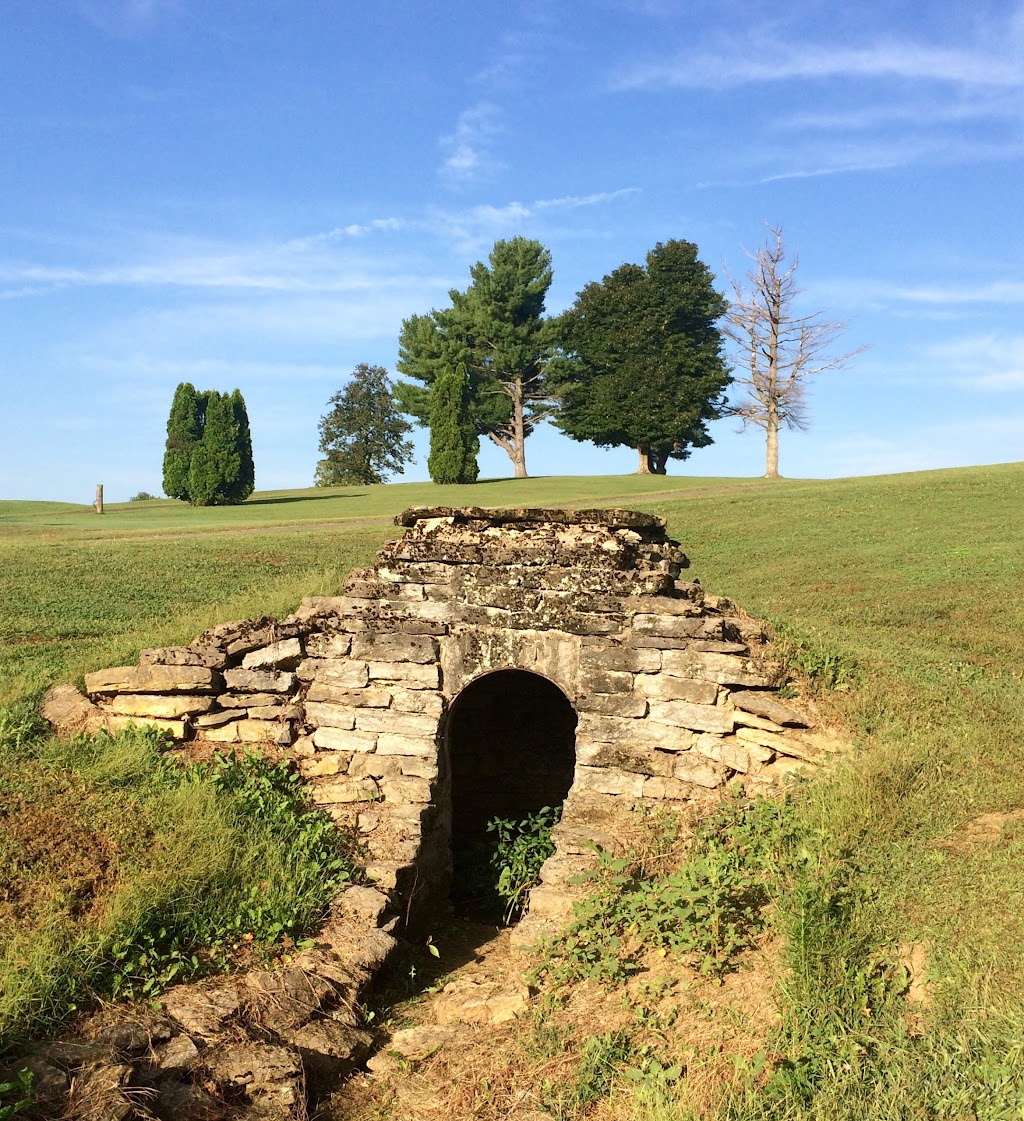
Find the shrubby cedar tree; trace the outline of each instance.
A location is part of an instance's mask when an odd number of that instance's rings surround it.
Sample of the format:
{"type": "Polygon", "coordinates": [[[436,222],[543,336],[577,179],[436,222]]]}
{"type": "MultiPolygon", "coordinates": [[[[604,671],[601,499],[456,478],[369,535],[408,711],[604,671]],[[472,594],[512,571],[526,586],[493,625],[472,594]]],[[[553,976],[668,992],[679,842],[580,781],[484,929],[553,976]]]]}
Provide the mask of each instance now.
{"type": "Polygon", "coordinates": [[[243,502],[254,490],[254,468],[250,430],[244,398],[237,388],[229,395],[214,390],[198,391],[189,383],[181,383],[176,389],[168,421],[163,480],[164,493],[171,497],[185,500],[194,505],[232,504],[243,502]]]}
{"type": "Polygon", "coordinates": [[[476,433],[491,440],[509,455],[516,477],[526,477],[525,441],[539,421],[553,414],[556,406],[545,374],[554,350],[555,337],[552,320],[544,316],[546,294],[552,279],[550,252],[537,241],[519,237],[495,242],[487,262],[477,262],[470,270],[472,282],[465,292],[450,290],[451,307],[405,319],[400,334],[398,371],[423,384],[398,381],[394,391],[404,411],[426,426],[431,423],[431,395],[439,378],[464,364],[468,379],[468,411],[476,433]]]}
{"type": "Polygon", "coordinates": [[[752,425],[766,432],[766,477],[778,477],[778,439],[780,427],[804,430],[807,426],[807,379],[819,373],[843,368],[849,360],[863,351],[864,347],[832,358],[828,352],[847,324],[824,320],[821,312],[798,314],[795,305],[800,292],[793,277],[800,261],[797,255],[787,267],[781,227],[769,227],[765,245],[749,255],[754,266],[745,274],[746,284],[732,279],[734,296],[723,330],[733,345],[737,374],[735,382],[745,393],[728,411],[742,419],[744,426],[752,425]]]}
{"type": "Polygon", "coordinates": [[[444,369],[434,383],[430,398],[430,451],[428,461],[428,470],[432,481],[441,484],[463,484],[475,482],[478,475],[477,457],[479,450],[479,440],[470,413],[469,381],[465,365],[461,362],[454,370],[444,369]]]}
{"type": "Polygon", "coordinates": [[[356,368],[348,385],[329,399],[330,410],[319,421],[320,442],[319,449],[324,457],[317,463],[315,482],[317,486],[368,485],[383,483],[391,473],[401,473],[405,465],[413,460],[413,444],[405,438],[412,427],[403,417],[397,404],[385,368],[360,363],[356,368]]]}
{"type": "Polygon", "coordinates": [[[639,451],[638,473],[665,473],[668,458],[687,459],[691,449],[712,443],[706,423],[723,415],[723,394],[730,380],[716,323],[726,310],[726,299],[713,287],[714,275],[697,257],[697,247],[688,241],[672,240],[657,244],[646,256],[645,264],[624,264],[598,282],[587,284],[559,320],[560,356],[550,369],[550,378],[562,398],[555,425],[572,438],[605,447],[628,446],[639,451]]]}

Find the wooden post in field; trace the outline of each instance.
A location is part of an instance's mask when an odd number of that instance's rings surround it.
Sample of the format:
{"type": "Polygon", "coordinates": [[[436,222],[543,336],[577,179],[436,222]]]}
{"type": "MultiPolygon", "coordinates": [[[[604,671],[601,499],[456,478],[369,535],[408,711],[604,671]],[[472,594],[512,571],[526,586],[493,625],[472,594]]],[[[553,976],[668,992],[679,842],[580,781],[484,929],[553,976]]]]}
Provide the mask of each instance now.
{"type": "Polygon", "coordinates": [[[103,484],[97,484],[95,501],[94,503],[95,509],[98,514],[103,514],[104,510],[103,501],[103,484]]]}

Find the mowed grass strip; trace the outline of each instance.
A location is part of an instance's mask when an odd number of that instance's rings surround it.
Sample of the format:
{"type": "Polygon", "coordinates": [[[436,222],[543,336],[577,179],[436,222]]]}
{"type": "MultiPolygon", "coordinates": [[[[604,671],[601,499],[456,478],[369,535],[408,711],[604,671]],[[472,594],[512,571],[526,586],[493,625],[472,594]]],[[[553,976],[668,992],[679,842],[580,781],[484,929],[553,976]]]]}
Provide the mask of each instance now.
{"type": "Polygon", "coordinates": [[[129,535],[158,534],[191,534],[366,521],[389,520],[409,506],[599,506],[630,504],[639,496],[657,497],[736,487],[766,488],[777,484],[767,480],[684,476],[626,476],[569,476],[484,480],[468,486],[438,486],[431,483],[404,483],[362,487],[315,488],[285,492],[257,492],[243,504],[232,506],[192,507],[180,501],[164,499],[106,505],[104,515],[97,515],[92,507],[58,503],[0,501],[0,538],[10,531],[58,541],[68,532],[79,538],[119,538],[129,535]]]}

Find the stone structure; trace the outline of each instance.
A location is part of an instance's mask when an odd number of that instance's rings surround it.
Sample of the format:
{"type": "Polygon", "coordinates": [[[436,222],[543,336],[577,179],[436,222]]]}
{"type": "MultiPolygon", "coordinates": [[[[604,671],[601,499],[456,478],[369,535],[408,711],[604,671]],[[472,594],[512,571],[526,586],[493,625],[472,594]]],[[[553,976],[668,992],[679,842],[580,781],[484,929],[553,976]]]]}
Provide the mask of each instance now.
{"type": "Polygon", "coordinates": [[[823,744],[798,713],[772,696],[779,670],[765,655],[762,629],[726,599],[706,595],[698,582],[678,579],[689,563],[658,517],[637,512],[415,508],[396,519],[407,534],[382,548],[374,568],[353,572],[341,597],[308,599],[284,622],[264,619],[214,627],[187,647],[142,651],[140,664],[86,675],[88,699],[50,698],[51,720],[91,727],[149,721],[179,740],[194,738],[226,745],[273,744],[291,752],[316,801],[339,821],[357,817],[374,858],[368,872],[405,920],[414,919],[449,888],[453,855],[479,835],[490,816],[521,817],[546,805],[565,803],[556,852],[545,868],[519,941],[533,937],[568,912],[572,899],[567,884],[585,863],[589,841],[609,843],[616,833],[616,810],[637,800],[693,800],[737,778],[749,786],[766,786],[820,756],[823,744]]]}

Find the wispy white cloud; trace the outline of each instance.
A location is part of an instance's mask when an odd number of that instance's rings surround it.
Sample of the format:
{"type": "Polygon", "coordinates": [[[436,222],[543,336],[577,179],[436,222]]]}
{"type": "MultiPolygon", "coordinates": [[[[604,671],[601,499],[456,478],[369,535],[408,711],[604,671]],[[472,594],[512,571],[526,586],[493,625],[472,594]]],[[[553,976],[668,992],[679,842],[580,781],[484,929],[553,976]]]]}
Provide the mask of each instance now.
{"type": "Polygon", "coordinates": [[[484,101],[460,113],[454,131],[441,139],[440,146],[445,156],[440,168],[440,176],[451,185],[462,185],[479,180],[504,166],[493,155],[493,141],[502,130],[499,111],[495,105],[484,101]]]}
{"type": "Polygon", "coordinates": [[[911,79],[990,87],[1020,88],[1024,83],[1024,63],[1016,51],[1003,54],[979,48],[952,48],[912,42],[886,42],[857,47],[838,47],[830,44],[769,41],[752,37],[748,40],[731,43],[718,50],[685,51],[672,59],[635,65],[621,73],[613,83],[613,89],[700,88],[715,89],[798,80],[849,79],[911,79]]]}
{"type": "Polygon", "coordinates": [[[818,291],[838,303],[868,306],[874,308],[897,308],[902,304],[910,307],[948,311],[975,306],[1012,306],[1024,303],[1024,280],[983,280],[969,283],[959,282],[952,283],[932,282],[899,284],[875,279],[848,279],[824,280],[818,286],[818,291]]]}
{"type": "Polygon", "coordinates": [[[482,204],[461,210],[439,209],[432,211],[428,221],[434,232],[449,240],[458,254],[477,253],[497,238],[520,234],[560,211],[574,210],[586,207],[597,207],[639,194],[640,187],[629,187],[616,190],[535,200],[527,202],[513,201],[502,205],[482,204]]]}
{"type": "Polygon", "coordinates": [[[77,6],[82,15],[98,29],[115,38],[133,38],[146,33],[166,18],[177,14],[181,8],[181,0],[78,0],[77,6]]]}
{"type": "Polygon", "coordinates": [[[1024,336],[1002,337],[992,334],[957,339],[931,346],[928,351],[932,369],[949,378],[963,389],[987,392],[1024,390],[1024,336]]]}

